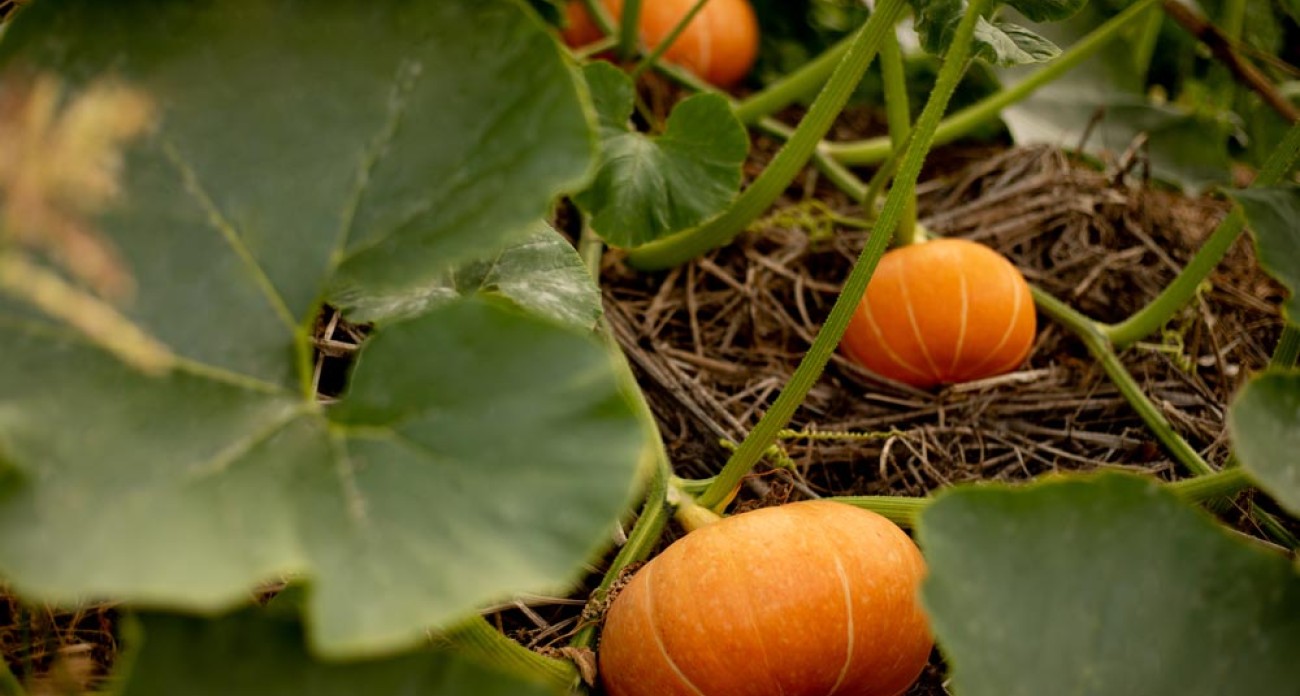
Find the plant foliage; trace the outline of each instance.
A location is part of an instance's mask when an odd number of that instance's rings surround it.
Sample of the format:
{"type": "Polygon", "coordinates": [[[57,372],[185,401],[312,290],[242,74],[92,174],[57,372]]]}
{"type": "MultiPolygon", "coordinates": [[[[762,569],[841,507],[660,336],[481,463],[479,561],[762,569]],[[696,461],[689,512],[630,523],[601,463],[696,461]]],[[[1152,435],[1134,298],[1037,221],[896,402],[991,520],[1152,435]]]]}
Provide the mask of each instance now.
{"type": "Polygon", "coordinates": [[[590,165],[595,143],[578,82],[540,21],[512,0],[467,3],[302,1],[222,0],[216,2],[48,0],[23,9],[0,46],[0,72],[7,87],[52,75],[60,79],[67,101],[105,81],[127,85],[153,104],[155,126],[124,152],[115,202],[87,220],[113,246],[134,282],[134,301],[120,305],[127,324],[166,347],[175,360],[161,376],[146,375],[103,350],[93,336],[0,297],[0,321],[8,337],[0,372],[0,450],[12,467],[0,499],[0,572],[28,599],[68,603],[99,597],[209,611],[242,603],[259,584],[293,574],[310,584],[307,624],[315,647],[330,655],[364,655],[420,643],[428,632],[512,593],[556,588],[573,580],[627,503],[643,434],[604,348],[590,337],[493,300],[453,299],[408,320],[380,325],[362,350],[343,399],[326,408],[313,395],[311,331],[324,299],[429,293],[456,267],[509,296],[510,279],[549,271],[555,255],[530,259],[523,241],[557,194],[580,185],[590,165]],[[480,260],[504,248],[495,265],[480,260]]]}
{"type": "Polygon", "coordinates": [[[694,226],[722,210],[736,195],[741,179],[741,166],[747,156],[749,141],[745,128],[732,113],[727,100],[718,94],[701,94],[687,98],[675,107],[659,136],[649,136],[636,131],[629,123],[634,107],[634,87],[627,75],[607,63],[596,61],[583,69],[599,114],[603,151],[595,180],[587,190],[575,196],[574,201],[592,216],[591,226],[606,241],[621,248],[637,246],[694,226]]]}

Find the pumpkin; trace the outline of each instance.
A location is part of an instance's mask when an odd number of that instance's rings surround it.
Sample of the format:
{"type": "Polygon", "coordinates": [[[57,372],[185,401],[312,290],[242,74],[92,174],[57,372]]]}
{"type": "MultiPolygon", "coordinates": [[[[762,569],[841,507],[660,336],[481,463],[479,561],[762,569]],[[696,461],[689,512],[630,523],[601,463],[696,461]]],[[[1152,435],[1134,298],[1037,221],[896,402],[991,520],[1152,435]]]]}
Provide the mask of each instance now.
{"type": "Polygon", "coordinates": [[[1036,335],[1036,318],[1032,296],[1024,276],[1006,258],[986,246],[968,240],[940,239],[889,250],[882,258],[840,344],[845,354],[874,372],[897,381],[924,388],[944,383],[958,383],[1002,374],[1016,368],[1026,358],[1036,335]]]}
{"type": "MultiPolygon", "coordinates": [[[[734,85],[748,73],[758,55],[759,29],[755,13],[748,0],[710,0],[663,55],[667,61],[685,67],[712,84],[722,87],[734,85]]],[[[694,0],[643,0],[640,11],[639,26],[641,40],[653,49],[667,36],[694,4],[694,0]]],[[[562,33],[569,46],[580,46],[601,38],[601,33],[580,2],[575,0],[566,7],[567,26],[562,33]]],[[[602,4],[616,18],[620,16],[624,0],[602,0],[602,4]]]]}
{"type": "Polygon", "coordinates": [[[927,661],[933,643],[917,596],[925,565],[918,548],[903,531],[880,515],[837,502],[809,501],[745,512],[693,531],[641,568],[613,601],[607,614],[598,655],[601,678],[609,696],[865,696],[896,696],[914,683],[927,661]]]}

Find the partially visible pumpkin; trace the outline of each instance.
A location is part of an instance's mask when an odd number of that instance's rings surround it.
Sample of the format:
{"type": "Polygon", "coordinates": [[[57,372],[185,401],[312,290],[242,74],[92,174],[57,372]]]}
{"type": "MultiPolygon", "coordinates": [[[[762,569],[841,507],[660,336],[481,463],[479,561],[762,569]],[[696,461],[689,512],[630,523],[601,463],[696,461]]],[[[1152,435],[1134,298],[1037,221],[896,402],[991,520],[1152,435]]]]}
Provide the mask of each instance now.
{"type": "MultiPolygon", "coordinates": [[[[757,56],[759,39],[759,29],[755,13],[748,0],[710,0],[663,55],[666,60],[689,69],[704,80],[721,87],[733,86],[749,72],[757,56]]],[[[640,11],[639,26],[641,40],[653,49],[665,38],[694,4],[694,0],[643,0],[640,11]]],[[[569,46],[580,46],[599,39],[602,34],[579,1],[574,0],[567,7],[567,26],[562,33],[569,46]]],[[[623,0],[600,0],[615,19],[621,15],[623,0]]]]}
{"type": "Polygon", "coordinates": [[[842,340],[841,348],[846,355],[878,374],[924,389],[943,383],[959,383],[1003,374],[1019,366],[1028,354],[1036,335],[1036,316],[1029,286],[1020,271],[1003,256],[982,244],[960,239],[940,239],[891,250],[883,256],[842,340]]]}
{"type": "Polygon", "coordinates": [[[897,526],[877,514],[836,502],[811,501],[766,508],[729,517],[686,535],[640,569],[610,606],[599,648],[600,675],[609,696],[874,696],[897,696],[915,681],[927,661],[933,643],[917,596],[925,569],[923,558],[911,539],[897,526]]]}

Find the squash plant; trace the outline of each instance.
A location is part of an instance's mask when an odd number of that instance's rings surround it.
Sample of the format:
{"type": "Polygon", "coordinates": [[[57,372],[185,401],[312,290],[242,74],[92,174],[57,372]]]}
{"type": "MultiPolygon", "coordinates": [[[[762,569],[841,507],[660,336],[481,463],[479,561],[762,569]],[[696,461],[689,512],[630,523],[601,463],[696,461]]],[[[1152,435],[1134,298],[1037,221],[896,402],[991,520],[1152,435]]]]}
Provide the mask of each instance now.
{"type": "MultiPolygon", "coordinates": [[[[1099,52],[1157,4],[1138,0],[1062,49],[999,11],[993,0],[882,0],[852,38],[762,91],[738,100],[668,62],[671,39],[642,47],[639,18],[649,3],[627,0],[614,18],[595,0],[582,4],[603,34],[590,52],[612,50],[631,72],[598,62],[581,67],[523,0],[341,2],[36,0],[4,28],[0,60],[0,323],[7,329],[0,374],[0,576],[24,600],[68,605],[107,598],[132,610],[114,689],[128,693],[548,693],[577,684],[572,665],[528,652],[476,617],[481,606],[519,592],[567,588],[605,548],[609,530],[641,489],[642,513],[599,584],[598,600],[655,547],[670,511],[722,510],[792,416],[843,337],[891,240],[915,240],[914,190],[929,147],[962,136],[1099,52]],[[635,267],[670,268],[731,240],[769,207],[809,162],[874,213],[870,239],[794,378],[712,480],[675,481],[626,366],[592,335],[600,297],[568,243],[540,221],[562,195],[582,216],[581,259],[597,259],[603,242],[623,247],[635,267]],[[337,403],[317,400],[312,330],[326,305],[372,325],[337,403]],[[825,134],[878,54],[889,97],[891,138],[827,144],[825,134]],[[923,46],[944,56],[933,90],[914,124],[903,107],[896,25],[910,10],[923,46]],[[975,58],[1006,66],[1035,63],[1027,77],[977,104],[944,116],[958,81],[975,58]],[[633,77],[654,68],[703,93],[680,102],[663,125],[637,110],[633,77]],[[741,190],[748,125],[787,140],[775,157],[741,190]],[[817,98],[794,130],[769,118],[779,108],[820,87],[817,98]],[[847,167],[883,162],[870,184],[847,167]],[[249,599],[280,591],[266,608],[249,599]]],[[[1102,325],[1032,287],[1038,310],[1078,335],[1189,478],[1170,485],[1120,473],[944,491],[934,498],[846,498],[816,506],[865,507],[915,530],[930,569],[920,600],[959,694],[1284,692],[1295,685],[1300,639],[1300,576],[1289,559],[1234,537],[1194,506],[1256,485],[1300,515],[1300,476],[1295,459],[1298,329],[1288,328],[1270,370],[1252,380],[1232,405],[1231,428],[1240,467],[1207,462],[1181,438],[1126,371],[1116,351],[1157,329],[1184,304],[1249,222],[1265,265],[1295,292],[1297,191],[1286,185],[1300,142],[1295,126],[1272,149],[1255,183],[1174,283],[1148,307],[1120,324],[1102,325]]],[[[1004,4],[1035,23],[1066,19],[1084,0],[1014,0],[1004,4]]],[[[690,546],[753,521],[795,511],[741,514],[687,536],[690,546]]],[[[683,623],[704,632],[727,624],[701,601],[683,623]]],[[[682,35],[708,0],[697,0],[664,36],[682,35]]],[[[596,648],[596,626],[583,627],[570,647],[596,648]]],[[[642,653],[602,654],[606,671],[642,653]]],[[[0,672],[0,689],[21,694],[17,679],[0,672]]],[[[720,578],[719,599],[745,576],[720,578]]],[[[871,548],[835,534],[856,556],[871,548]]],[[[944,248],[938,240],[893,253],[944,248]]]]}
{"type": "Polygon", "coordinates": [[[0,514],[0,574],[27,600],[65,604],[104,599],[208,615],[244,605],[259,587],[286,580],[307,588],[301,617],[260,617],[253,611],[211,623],[146,615],[128,693],[177,693],[177,681],[213,677],[212,692],[249,692],[235,685],[263,684],[261,693],[298,693],[361,683],[457,694],[497,679],[440,652],[389,658],[514,593],[564,587],[602,545],[628,498],[646,444],[629,386],[590,333],[596,299],[576,255],[537,223],[555,197],[588,179],[596,148],[590,99],[542,22],[511,0],[467,3],[387,2],[363,8],[341,2],[93,2],[53,0],[21,8],[0,46],[7,123],[5,155],[31,146],[6,174],[1,319],[7,336],[0,371],[0,449],[6,472],[0,514]],[[111,199],[77,220],[132,280],[132,295],[112,302],[55,259],[62,240],[31,211],[64,209],[59,180],[34,192],[23,173],[95,168],[97,152],[57,151],[58,142],[82,143],[80,118],[118,105],[92,102],[98,85],[119,85],[148,106],[150,124],[122,146],[111,199]],[[313,393],[312,328],[327,301],[375,322],[338,403],[321,405],[313,393]],[[47,302],[50,287],[150,339],[163,357],[148,370],[138,363],[139,346],[117,347],[47,302]],[[176,669],[166,643],[183,637],[212,660],[212,668],[176,669]],[[302,642],[315,656],[382,659],[349,667],[316,668],[302,642]],[[544,289],[528,279],[543,272],[558,283],[550,309],[535,302],[544,289]],[[223,673],[222,658],[255,653],[263,645],[269,657],[223,673]],[[533,301],[509,302],[522,281],[533,301]]]}

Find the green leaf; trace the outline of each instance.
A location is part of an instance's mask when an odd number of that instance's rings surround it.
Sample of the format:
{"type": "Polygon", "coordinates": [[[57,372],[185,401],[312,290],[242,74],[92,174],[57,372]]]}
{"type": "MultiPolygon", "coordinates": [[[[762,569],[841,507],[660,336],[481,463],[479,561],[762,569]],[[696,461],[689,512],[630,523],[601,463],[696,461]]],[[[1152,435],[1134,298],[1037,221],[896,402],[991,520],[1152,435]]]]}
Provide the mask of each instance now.
{"type": "Polygon", "coordinates": [[[741,169],[748,151],[748,137],[742,124],[735,118],[724,96],[705,93],[688,98],[676,106],[667,121],[662,135],[651,137],[632,130],[627,123],[633,109],[632,83],[625,74],[605,62],[595,62],[583,68],[600,116],[603,151],[597,175],[591,186],[573,199],[591,218],[592,227],[603,239],[615,246],[634,247],[694,226],[722,210],[736,196],[741,180],[741,169]]]}
{"type": "Polygon", "coordinates": [[[309,553],[322,567],[310,604],[320,645],[342,649],[382,643],[399,626],[446,624],[469,608],[528,589],[562,590],[582,572],[578,565],[596,551],[609,524],[626,506],[642,440],[631,406],[621,393],[603,349],[594,342],[480,302],[462,300],[407,323],[393,325],[363,348],[345,399],[329,413],[334,426],[349,434],[345,441],[335,441],[335,468],[318,467],[302,476],[299,527],[309,553]],[[357,595],[367,598],[363,611],[354,606],[357,595]]]}
{"type": "MultiPolygon", "coordinates": [[[[1122,40],[1075,67],[1019,103],[1004,109],[1001,115],[1017,145],[1045,144],[1069,148],[1081,147],[1086,153],[1112,161],[1128,150],[1140,133],[1149,137],[1143,154],[1149,155],[1152,175],[1194,193],[1228,179],[1231,163],[1227,147],[1230,125],[1176,105],[1154,103],[1148,96],[1137,72],[1133,69],[1131,55],[1122,49],[1122,40]]],[[[1070,20],[1048,25],[1033,25],[1029,28],[1062,45],[1073,44],[1110,17],[1091,5],[1070,20]]],[[[1014,67],[999,69],[1004,87],[1010,87],[1038,68],[1014,67]]]]}
{"type": "Polygon", "coordinates": [[[477,260],[462,264],[409,291],[393,294],[353,292],[346,296],[332,298],[336,304],[346,309],[351,320],[359,322],[382,322],[412,317],[455,298],[476,294],[494,295],[506,298],[527,310],[581,330],[590,330],[602,314],[600,292],[573,246],[546,223],[538,221],[527,236],[477,260]]]}
{"type": "Polygon", "coordinates": [[[1295,454],[1300,451],[1300,370],[1266,372],[1251,378],[1235,397],[1230,408],[1228,423],[1234,451],[1241,463],[1261,487],[1292,513],[1300,516],[1300,461],[1295,454]]]}
{"type": "Polygon", "coordinates": [[[1300,649],[1300,579],[1289,559],[1236,537],[1152,481],[1117,473],[1083,478],[1061,478],[1018,488],[1000,486],[960,487],[942,495],[919,517],[919,539],[931,569],[922,593],[936,636],[951,665],[954,691],[965,696],[1007,696],[1067,693],[1079,696],[1269,694],[1294,693],[1300,649]]]}
{"type": "Polygon", "coordinates": [[[158,129],[130,153],[121,205],[99,224],[122,249],[141,289],[132,317],[182,355],[284,384],[296,374],[284,357],[296,326],[309,324],[324,286],[394,292],[416,286],[455,263],[486,253],[523,234],[545,212],[553,198],[583,181],[595,149],[575,79],[543,24],[509,0],[468,3],[387,2],[360,12],[348,1],[223,0],[199,4],[177,0],[126,0],[109,4],[90,0],[64,0],[33,5],[16,18],[0,50],[0,68],[55,73],[76,90],[109,75],[150,96],[157,108],[158,129]]]}
{"type": "Polygon", "coordinates": [[[1026,28],[1014,24],[1002,22],[990,23],[982,19],[977,24],[975,32],[975,54],[998,66],[1011,66],[1048,61],[1060,54],[1061,50],[1053,43],[1026,28]]]}
{"type": "Polygon", "coordinates": [[[295,621],[273,617],[252,609],[210,620],[163,614],[146,614],[136,618],[137,652],[127,671],[122,696],[233,696],[298,696],[304,694],[323,696],[539,696],[554,693],[541,686],[493,671],[444,650],[424,650],[392,658],[361,662],[334,663],[315,661],[305,650],[301,626],[295,621]]]}
{"type": "MultiPolygon", "coordinates": [[[[139,290],[123,314],[178,355],[176,369],[156,378],[139,373],[70,329],[0,296],[5,345],[0,363],[0,453],[13,468],[0,482],[0,575],[25,598],[64,604],[102,598],[209,612],[238,604],[259,584],[292,576],[309,587],[308,624],[315,647],[330,655],[366,655],[413,644],[489,601],[567,586],[601,543],[629,495],[644,436],[606,352],[594,339],[483,298],[455,300],[410,321],[378,326],[356,363],[349,391],[328,409],[312,393],[310,330],[328,288],[350,288],[374,298],[415,288],[530,232],[552,201],[582,176],[593,155],[594,140],[579,84],[546,27],[515,0],[445,3],[402,0],[359,6],[342,0],[122,0],[44,0],[23,9],[0,46],[0,91],[37,72],[62,78],[70,104],[107,76],[148,95],[157,109],[157,127],[125,152],[118,201],[87,221],[118,249],[139,290]]],[[[499,262],[479,283],[511,296],[525,279],[499,262]]]]}
{"type": "Polygon", "coordinates": [[[1254,236],[1259,264],[1270,275],[1286,286],[1290,294],[1282,310],[1289,323],[1300,323],[1300,185],[1253,188],[1227,191],[1242,207],[1254,236]]]}
{"type": "Polygon", "coordinates": [[[1291,18],[1293,22],[1300,24],[1300,0],[1279,0],[1278,6],[1291,18]]]}
{"type": "MultiPolygon", "coordinates": [[[[977,22],[972,53],[996,65],[1009,66],[1041,62],[1054,58],[1061,51],[1052,42],[1023,27],[1005,22],[991,22],[981,17],[977,22]]],[[[923,47],[932,54],[941,55],[946,51],[958,23],[967,10],[967,0],[912,0],[916,18],[915,26],[923,47]]],[[[1033,7],[1061,4],[1049,2],[1041,3],[1029,2],[1033,7]]]]}
{"type": "Polygon", "coordinates": [[[348,393],[328,412],[268,388],[183,369],[161,379],[143,377],[90,346],[22,326],[12,326],[0,377],[0,441],[21,468],[0,505],[0,570],[25,596],[61,602],[104,596],[197,609],[225,608],[241,600],[253,585],[288,574],[306,576],[311,586],[309,613],[315,644],[326,654],[366,654],[420,642],[427,628],[451,623],[476,607],[518,592],[556,590],[572,580],[626,503],[642,436],[603,350],[596,342],[481,300],[458,300],[411,321],[380,328],[363,348],[348,393]]]}

